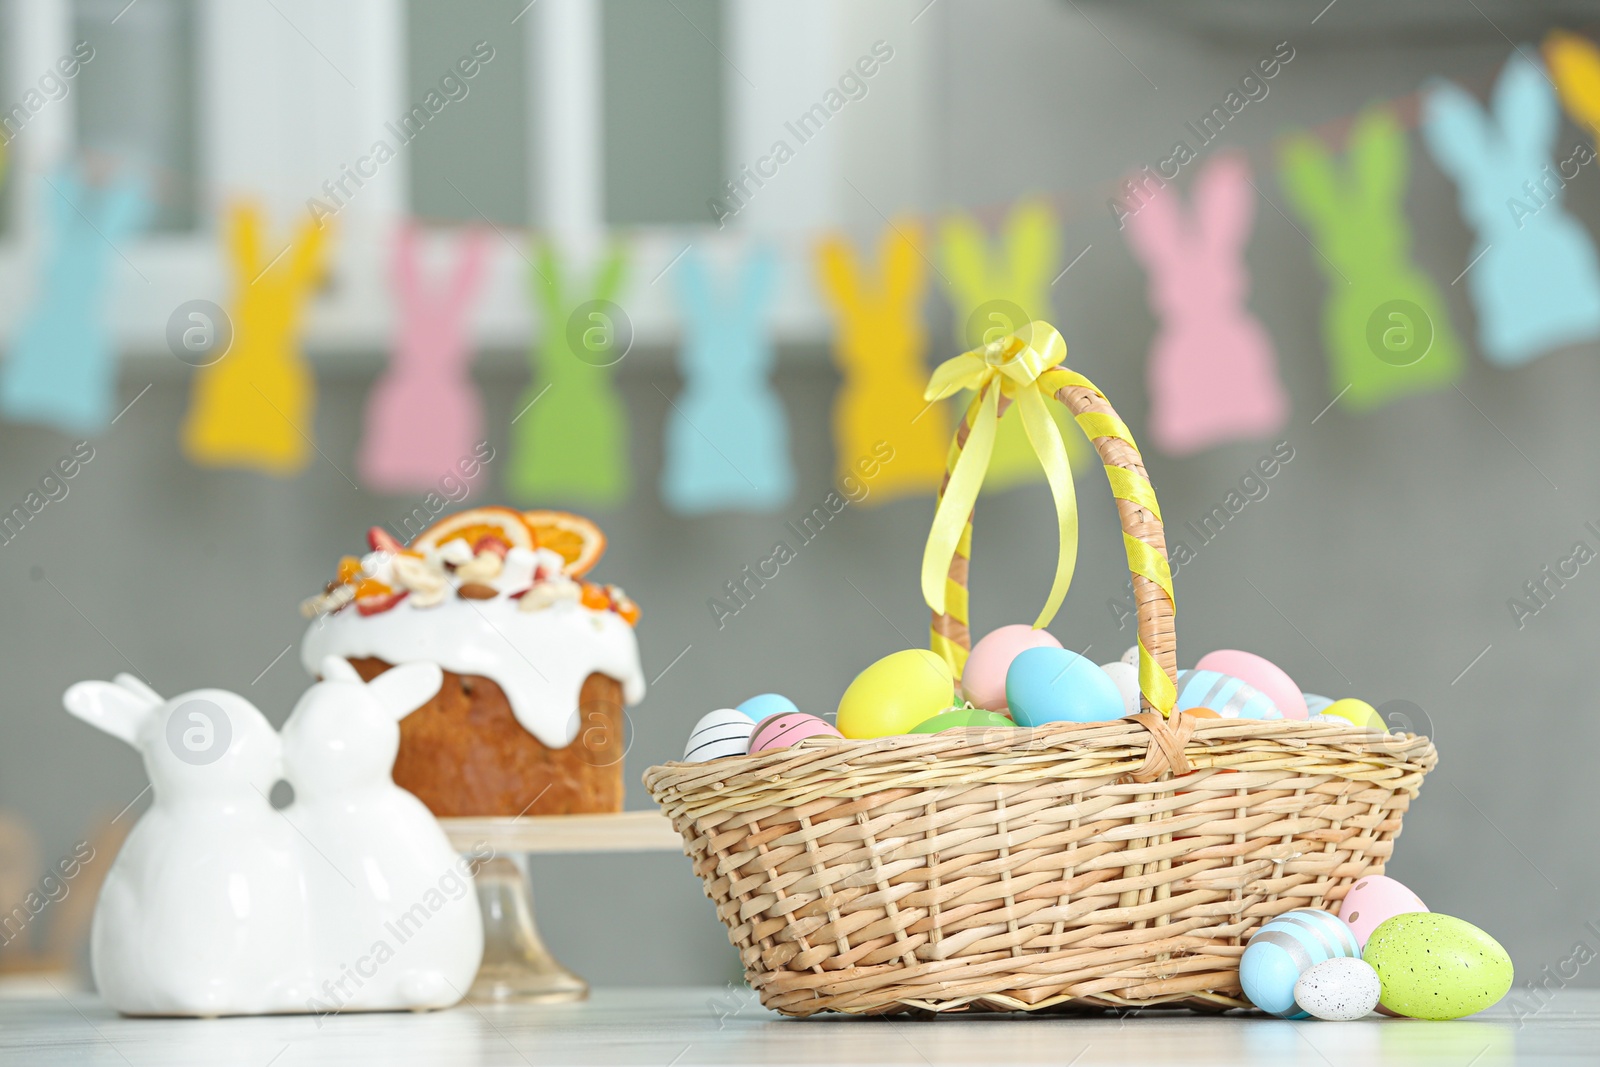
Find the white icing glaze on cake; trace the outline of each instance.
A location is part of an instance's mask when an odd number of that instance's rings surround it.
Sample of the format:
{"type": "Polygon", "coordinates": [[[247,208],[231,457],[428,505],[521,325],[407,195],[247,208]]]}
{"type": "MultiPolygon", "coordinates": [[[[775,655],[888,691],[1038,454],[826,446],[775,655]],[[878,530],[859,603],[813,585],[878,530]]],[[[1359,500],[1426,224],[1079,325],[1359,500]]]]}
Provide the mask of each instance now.
{"type": "Polygon", "coordinates": [[[314,676],[323,656],[377,657],[393,665],[425,660],[457,674],[485,676],[499,684],[520,724],[548,748],[565,748],[579,732],[579,691],[589,674],[597,672],[620,681],[627,705],[639,704],[646,690],[634,630],[618,614],[563,600],[535,611],[520,611],[518,601],[505,596],[484,600],[461,600],[453,596],[431,608],[412,608],[408,598],[389,610],[364,616],[351,606],[313,620],[301,644],[301,662],[314,676]]]}

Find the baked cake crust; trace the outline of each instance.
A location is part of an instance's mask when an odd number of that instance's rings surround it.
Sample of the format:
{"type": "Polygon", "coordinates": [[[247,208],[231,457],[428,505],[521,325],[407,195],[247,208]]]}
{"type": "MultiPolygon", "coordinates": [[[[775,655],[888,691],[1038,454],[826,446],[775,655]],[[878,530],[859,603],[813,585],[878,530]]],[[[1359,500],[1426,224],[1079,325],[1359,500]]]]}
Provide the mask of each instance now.
{"type": "MultiPolygon", "coordinates": [[[[418,797],[438,817],[543,815],[620,812],[623,805],[623,758],[626,746],[622,683],[601,673],[589,673],[579,693],[579,732],[571,744],[557,750],[544,745],[519,723],[502,688],[490,678],[445,671],[440,693],[400,721],[401,742],[393,773],[395,783],[418,797]]],[[[351,663],[366,682],[393,666],[377,657],[350,658],[351,663]]]]}

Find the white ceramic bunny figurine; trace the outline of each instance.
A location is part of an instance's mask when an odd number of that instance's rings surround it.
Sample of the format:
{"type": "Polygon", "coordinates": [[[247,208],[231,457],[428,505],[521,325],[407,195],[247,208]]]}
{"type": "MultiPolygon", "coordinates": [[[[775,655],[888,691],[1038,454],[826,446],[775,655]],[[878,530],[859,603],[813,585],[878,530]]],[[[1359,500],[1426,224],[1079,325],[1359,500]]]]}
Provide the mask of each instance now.
{"type": "Polygon", "coordinates": [[[113,682],[87,681],[74,684],[63,699],[69,712],[139,750],[152,786],[153,804],[134,827],[108,873],[95,911],[91,939],[92,969],[98,991],[117,1011],[134,1015],[213,1015],[302,1011],[313,991],[303,876],[303,846],[293,828],[271,807],[267,794],[282,774],[280,739],[262,714],[246,699],[222,690],[200,689],[166,701],[137,679],[124,673],[113,682]]]}
{"type": "Polygon", "coordinates": [[[440,688],[443,672],[433,663],[416,663],[395,667],[366,684],[345,659],[329,656],[321,664],[322,679],[302,696],[282,730],[285,768],[297,798],[285,813],[307,845],[304,867],[312,906],[310,915],[316,994],[302,1009],[316,1011],[445,1008],[461,999],[477,972],[483,949],[482,919],[467,862],[456,853],[431,813],[416,797],[394,785],[391,776],[400,741],[399,720],[429,700],[440,688]]]}

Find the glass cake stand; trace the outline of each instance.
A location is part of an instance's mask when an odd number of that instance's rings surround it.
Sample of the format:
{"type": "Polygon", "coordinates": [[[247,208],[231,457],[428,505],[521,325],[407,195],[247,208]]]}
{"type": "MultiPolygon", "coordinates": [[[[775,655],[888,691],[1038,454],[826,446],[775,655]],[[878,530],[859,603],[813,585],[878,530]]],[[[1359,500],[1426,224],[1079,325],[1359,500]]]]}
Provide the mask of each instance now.
{"type": "Polygon", "coordinates": [[[526,871],[528,857],[535,854],[658,851],[682,852],[683,840],[660,811],[635,811],[612,814],[534,816],[510,818],[443,818],[439,820],[454,848],[466,855],[492,848],[494,854],[477,867],[476,886],[484,923],[485,940],[482,965],[465,999],[475,1003],[551,1003],[583,1000],[588,996],[589,983],[557,961],[544,944],[536,926],[532,894],[526,871]]]}

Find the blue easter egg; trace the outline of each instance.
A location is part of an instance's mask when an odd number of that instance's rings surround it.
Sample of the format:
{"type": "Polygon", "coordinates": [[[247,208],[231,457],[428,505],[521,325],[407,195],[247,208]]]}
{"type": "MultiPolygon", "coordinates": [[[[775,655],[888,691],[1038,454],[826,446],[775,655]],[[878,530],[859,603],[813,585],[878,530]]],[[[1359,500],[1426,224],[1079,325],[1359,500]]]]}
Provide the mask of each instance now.
{"type": "Polygon", "coordinates": [[[1295,1001],[1294,988],[1301,975],[1317,964],[1333,958],[1361,957],[1361,950],[1349,925],[1331,913],[1311,908],[1301,908],[1286,912],[1262,926],[1249,940],[1240,961],[1240,980],[1245,996],[1259,1009],[1282,1018],[1300,1019],[1310,1017],[1295,1001]]]}
{"type": "Polygon", "coordinates": [[[1006,674],[1006,698],[1012,717],[1021,726],[1036,726],[1054,722],[1096,722],[1121,718],[1125,713],[1122,695],[1115,681],[1095,663],[1069,650],[1052,647],[1037,647],[1022,651],[1013,660],[1006,674]]]}
{"type": "Polygon", "coordinates": [[[1311,693],[1302,693],[1308,707],[1308,717],[1315,717],[1324,711],[1335,702],[1331,698],[1311,693]]]}
{"type": "Polygon", "coordinates": [[[1267,696],[1238,678],[1207,670],[1180,670],[1177,675],[1178,695],[1175,706],[1176,711],[1203,707],[1216,711],[1222,718],[1268,719],[1282,719],[1282,713],[1267,696]]]}
{"type": "Polygon", "coordinates": [[[757,722],[772,715],[799,713],[799,708],[788,698],[776,693],[764,693],[752,697],[736,705],[736,709],[757,722]]]}

